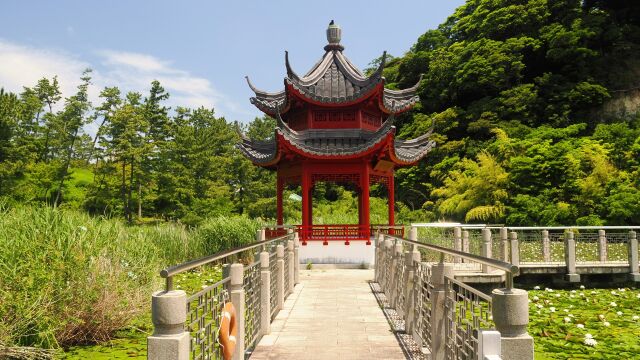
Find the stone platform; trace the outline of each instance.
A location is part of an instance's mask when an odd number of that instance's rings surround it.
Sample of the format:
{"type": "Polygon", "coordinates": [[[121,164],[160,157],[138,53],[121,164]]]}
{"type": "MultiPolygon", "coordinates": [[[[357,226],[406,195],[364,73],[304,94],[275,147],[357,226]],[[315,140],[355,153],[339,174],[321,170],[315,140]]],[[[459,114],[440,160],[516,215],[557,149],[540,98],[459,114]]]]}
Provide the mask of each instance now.
{"type": "Polygon", "coordinates": [[[271,325],[271,333],[263,337],[251,356],[251,360],[272,359],[367,359],[407,359],[368,283],[374,276],[373,270],[337,269],[320,270],[300,270],[300,281],[271,325]]]}

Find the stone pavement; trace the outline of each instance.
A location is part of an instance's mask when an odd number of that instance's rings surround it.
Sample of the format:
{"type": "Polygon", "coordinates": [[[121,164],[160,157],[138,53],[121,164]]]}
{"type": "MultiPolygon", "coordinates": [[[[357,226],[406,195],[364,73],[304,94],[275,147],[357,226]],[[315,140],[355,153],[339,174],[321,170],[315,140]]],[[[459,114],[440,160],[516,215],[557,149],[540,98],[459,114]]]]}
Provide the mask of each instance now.
{"type": "Polygon", "coordinates": [[[333,269],[331,270],[300,270],[300,281],[271,325],[271,333],[263,337],[250,358],[251,360],[274,359],[368,359],[406,359],[404,354],[388,322],[369,285],[369,281],[373,279],[373,270],[333,269]]]}

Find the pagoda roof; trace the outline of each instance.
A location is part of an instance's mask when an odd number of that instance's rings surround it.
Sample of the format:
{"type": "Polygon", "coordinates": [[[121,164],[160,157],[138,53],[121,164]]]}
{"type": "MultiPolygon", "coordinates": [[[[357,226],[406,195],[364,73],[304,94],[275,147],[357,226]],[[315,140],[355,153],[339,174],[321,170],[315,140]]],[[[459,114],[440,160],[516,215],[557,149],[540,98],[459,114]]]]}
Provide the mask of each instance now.
{"type": "Polygon", "coordinates": [[[393,90],[384,88],[385,78],[381,75],[385,65],[386,52],[383,53],[382,60],[378,68],[371,75],[367,76],[352,63],[343,53],[344,47],[337,43],[329,43],[325,48],[325,54],[305,75],[299,76],[292,68],[289,61],[288,52],[285,51],[285,63],[287,74],[284,80],[285,89],[277,92],[266,92],[255,87],[246,76],[247,82],[255,94],[249,101],[264,112],[273,116],[278,112],[282,113],[286,112],[292,95],[298,96],[310,101],[323,104],[347,105],[369,97],[374,93],[381,93],[379,104],[381,110],[389,114],[396,114],[408,110],[419,101],[417,90],[421,79],[412,87],[402,90],[393,90]]]}
{"type": "Polygon", "coordinates": [[[278,115],[278,125],[273,138],[266,141],[257,141],[249,139],[243,136],[242,142],[237,145],[241,152],[255,164],[264,167],[268,167],[277,164],[284,152],[292,152],[308,158],[321,159],[351,158],[363,156],[378,150],[388,151],[389,158],[399,165],[411,165],[423,158],[435,145],[434,141],[429,138],[429,133],[412,140],[405,140],[395,139],[395,126],[393,126],[393,117],[387,119],[380,129],[373,131],[358,129],[342,129],[338,131],[334,129],[313,129],[301,131],[296,131],[288,127],[278,115]],[[384,150],[386,144],[390,145],[384,150]]]}

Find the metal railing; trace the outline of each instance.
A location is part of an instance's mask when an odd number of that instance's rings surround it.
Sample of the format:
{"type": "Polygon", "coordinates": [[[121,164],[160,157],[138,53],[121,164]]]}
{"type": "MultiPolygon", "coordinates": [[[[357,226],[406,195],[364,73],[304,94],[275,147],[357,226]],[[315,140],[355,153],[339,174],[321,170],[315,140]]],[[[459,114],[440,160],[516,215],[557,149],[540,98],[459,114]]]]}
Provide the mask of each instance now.
{"type": "Polygon", "coordinates": [[[221,350],[218,339],[222,311],[226,303],[232,302],[236,310],[236,321],[240,322],[237,344],[239,351],[238,356],[256,346],[269,324],[263,323],[273,319],[282,307],[282,301],[289,293],[279,293],[278,289],[286,281],[293,281],[286,271],[279,271],[281,267],[293,268],[293,258],[286,251],[282,257],[282,249],[287,245],[297,251],[297,234],[289,230],[285,235],[265,240],[266,230],[257,231],[257,242],[160,270],[160,276],[165,279],[165,290],[154,294],[153,301],[154,335],[148,339],[148,352],[153,355],[155,351],[166,351],[166,347],[177,346],[176,351],[187,348],[191,359],[222,359],[221,350]],[[175,323],[182,315],[185,319],[183,324],[175,323]],[[188,341],[188,346],[179,345],[182,341],[188,341]],[[187,295],[183,290],[195,293],[187,295]],[[199,289],[196,285],[205,282],[199,289]],[[269,285],[262,285],[266,280],[269,285]],[[183,298],[183,303],[177,300],[183,298]]]}
{"type": "MultiPolygon", "coordinates": [[[[508,262],[437,245],[429,244],[417,240],[417,229],[412,229],[410,239],[384,234],[377,234],[376,279],[387,296],[391,305],[405,321],[405,329],[421,347],[426,348],[431,354],[432,358],[459,359],[477,359],[480,354],[500,357],[500,353],[494,354],[487,353],[492,347],[481,348],[486,334],[497,333],[497,325],[493,321],[493,296],[502,304],[506,303],[504,294],[518,294],[518,300],[525,304],[514,311],[528,311],[526,291],[513,288],[513,277],[519,274],[519,267],[508,262]],[[493,295],[486,294],[455,278],[454,262],[457,258],[460,263],[472,263],[504,272],[504,288],[495,290],[493,295]]],[[[522,348],[533,356],[533,348],[528,349],[525,344],[522,348]]],[[[485,243],[487,235],[486,231],[482,236],[485,243]]],[[[452,241],[457,236],[452,232],[452,241]]],[[[526,318],[527,312],[521,317],[526,318]]]]}

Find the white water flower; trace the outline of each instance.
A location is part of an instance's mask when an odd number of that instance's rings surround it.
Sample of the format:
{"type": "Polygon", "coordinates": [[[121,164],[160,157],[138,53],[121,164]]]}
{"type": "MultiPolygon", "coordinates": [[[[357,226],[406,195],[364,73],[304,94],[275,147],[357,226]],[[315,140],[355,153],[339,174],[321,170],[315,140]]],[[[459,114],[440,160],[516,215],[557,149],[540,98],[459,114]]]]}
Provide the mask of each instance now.
{"type": "Polygon", "coordinates": [[[572,314],[567,315],[572,318],[575,316],[572,314]]]}
{"type": "Polygon", "coordinates": [[[534,296],[532,299],[534,300],[532,301],[538,301],[539,299],[539,297],[538,296],[534,296]]]}
{"type": "Polygon", "coordinates": [[[591,339],[593,338],[592,334],[588,333],[586,335],[585,333],[585,338],[587,339],[591,339]]]}
{"type": "Polygon", "coordinates": [[[561,297],[561,294],[557,294],[555,295],[557,298],[561,297]]]}
{"type": "Polygon", "coordinates": [[[549,288],[545,288],[545,291],[549,292],[553,292],[553,289],[549,288]]]}
{"type": "Polygon", "coordinates": [[[609,327],[611,325],[610,322],[606,321],[602,324],[606,327],[609,327]]]}
{"type": "Polygon", "coordinates": [[[581,329],[584,329],[584,324],[577,324],[576,326],[581,329]]]}
{"type": "Polygon", "coordinates": [[[569,297],[571,298],[575,298],[576,297],[572,294],[571,293],[569,297]]]}
{"type": "Polygon", "coordinates": [[[563,311],[568,313],[569,311],[569,309],[563,309],[563,311]]]}
{"type": "Polygon", "coordinates": [[[550,312],[555,312],[556,311],[555,307],[550,307],[549,311],[550,309],[550,312]]]}
{"type": "Polygon", "coordinates": [[[580,295],[581,297],[585,297],[585,294],[581,292],[580,295]]]}
{"type": "Polygon", "coordinates": [[[636,315],[635,315],[631,318],[636,321],[639,320],[640,320],[640,316],[636,315]]]}
{"type": "Polygon", "coordinates": [[[636,296],[639,300],[640,298],[640,294],[639,292],[636,296]]]}
{"type": "Polygon", "coordinates": [[[602,314],[598,315],[598,317],[600,320],[604,320],[605,318],[606,317],[602,314]]]}
{"type": "Polygon", "coordinates": [[[569,317],[565,317],[564,320],[565,323],[567,323],[571,322],[571,318],[569,317]]]}
{"type": "Polygon", "coordinates": [[[87,231],[87,227],[83,226],[79,226],[78,228],[82,231],[87,231]]]}
{"type": "Polygon", "coordinates": [[[540,286],[536,286],[535,285],[534,290],[540,290],[540,286]]]}
{"type": "Polygon", "coordinates": [[[585,286],[584,285],[580,285],[580,289],[585,289],[585,286]]]}
{"type": "Polygon", "coordinates": [[[615,307],[618,305],[614,302],[612,302],[611,301],[610,306],[615,307]]]}
{"type": "Polygon", "coordinates": [[[622,311],[618,311],[615,313],[619,316],[623,315],[623,312],[622,311]]]}
{"type": "Polygon", "coordinates": [[[595,339],[591,338],[587,338],[584,340],[584,344],[588,346],[592,346],[593,347],[597,345],[597,341],[595,339]]]}
{"type": "Polygon", "coordinates": [[[543,305],[542,304],[538,304],[536,305],[538,309],[542,309],[543,307],[543,305]]]}
{"type": "Polygon", "coordinates": [[[618,295],[616,291],[611,291],[610,293],[613,295],[618,295]]]}
{"type": "Polygon", "coordinates": [[[576,293],[576,290],[572,290],[569,292],[573,293],[576,293]]]}

